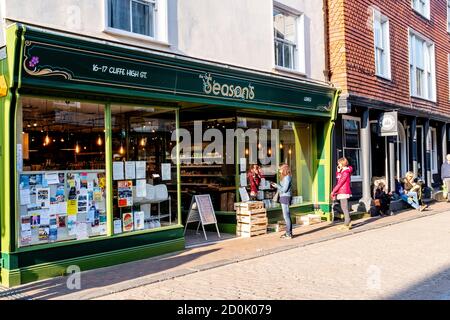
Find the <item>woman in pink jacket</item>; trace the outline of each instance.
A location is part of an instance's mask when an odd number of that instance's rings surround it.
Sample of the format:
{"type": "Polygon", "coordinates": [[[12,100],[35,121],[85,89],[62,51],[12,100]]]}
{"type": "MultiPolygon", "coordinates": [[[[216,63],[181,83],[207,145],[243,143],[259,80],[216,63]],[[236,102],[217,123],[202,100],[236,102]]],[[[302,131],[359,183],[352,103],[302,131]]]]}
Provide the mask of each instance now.
{"type": "Polygon", "coordinates": [[[337,183],[333,190],[332,189],[331,197],[334,201],[336,199],[340,201],[340,205],[342,210],[344,214],[345,219],[343,229],[350,230],[351,226],[351,220],[348,207],[348,200],[351,196],[351,186],[350,188],[351,180],[351,176],[354,169],[348,164],[348,160],[344,157],[338,160],[337,172],[336,173],[337,183]]]}

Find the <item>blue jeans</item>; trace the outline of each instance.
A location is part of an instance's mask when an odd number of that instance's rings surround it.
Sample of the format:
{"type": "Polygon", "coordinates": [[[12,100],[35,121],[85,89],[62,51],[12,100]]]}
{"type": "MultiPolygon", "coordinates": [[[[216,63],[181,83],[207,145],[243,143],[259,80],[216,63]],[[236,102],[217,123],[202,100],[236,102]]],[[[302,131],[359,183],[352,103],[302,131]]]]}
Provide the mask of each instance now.
{"type": "Polygon", "coordinates": [[[401,199],[406,202],[413,207],[413,208],[418,209],[419,207],[418,197],[416,192],[408,192],[407,194],[403,194],[401,195],[401,199]]]}
{"type": "Polygon", "coordinates": [[[282,209],[283,217],[286,223],[286,234],[291,235],[292,235],[292,224],[290,215],[289,206],[288,204],[281,204],[282,209]]]}

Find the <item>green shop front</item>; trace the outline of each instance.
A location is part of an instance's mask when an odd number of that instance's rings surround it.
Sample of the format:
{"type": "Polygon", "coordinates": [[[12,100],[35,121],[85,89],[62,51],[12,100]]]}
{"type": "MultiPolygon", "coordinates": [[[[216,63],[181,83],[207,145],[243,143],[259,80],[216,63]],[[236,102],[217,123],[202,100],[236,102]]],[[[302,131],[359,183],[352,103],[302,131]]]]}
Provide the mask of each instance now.
{"type": "MultiPolygon", "coordinates": [[[[324,219],[330,218],[329,194],[331,181],[331,140],[336,108],[337,92],[328,86],[204,62],[192,59],[55,33],[22,25],[13,25],[7,29],[7,44],[0,64],[2,79],[0,153],[1,285],[11,286],[65,274],[68,267],[75,265],[84,270],[122,263],[185,249],[184,225],[193,195],[210,193],[220,231],[235,233],[236,221],[233,204],[240,200],[239,187],[247,187],[246,174],[251,163],[259,163],[267,181],[277,181],[276,168],[280,163],[289,163],[294,175],[292,213],[305,214],[320,208],[324,219]],[[224,136],[224,148],[210,147],[220,136],[224,136]],[[257,133],[257,140],[265,133],[266,141],[252,141],[249,132],[257,133]],[[230,143],[225,143],[226,135],[234,132],[230,143]]],[[[258,193],[258,198],[266,203],[270,221],[280,220],[282,210],[270,201],[274,191],[267,182],[258,193]]]]}

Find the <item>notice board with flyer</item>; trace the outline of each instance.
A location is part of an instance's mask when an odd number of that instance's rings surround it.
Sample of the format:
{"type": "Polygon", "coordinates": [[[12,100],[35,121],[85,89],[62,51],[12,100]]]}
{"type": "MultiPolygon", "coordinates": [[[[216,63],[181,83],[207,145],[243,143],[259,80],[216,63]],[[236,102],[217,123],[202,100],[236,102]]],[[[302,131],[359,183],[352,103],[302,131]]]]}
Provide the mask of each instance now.
{"type": "Polygon", "coordinates": [[[194,195],[191,201],[188,216],[186,222],[184,233],[185,235],[188,223],[198,222],[197,231],[197,235],[201,223],[204,234],[206,241],[207,239],[206,232],[204,226],[206,225],[215,224],[218,236],[220,239],[220,233],[218,227],[214,209],[212,203],[211,198],[209,194],[202,195],[194,195]]]}

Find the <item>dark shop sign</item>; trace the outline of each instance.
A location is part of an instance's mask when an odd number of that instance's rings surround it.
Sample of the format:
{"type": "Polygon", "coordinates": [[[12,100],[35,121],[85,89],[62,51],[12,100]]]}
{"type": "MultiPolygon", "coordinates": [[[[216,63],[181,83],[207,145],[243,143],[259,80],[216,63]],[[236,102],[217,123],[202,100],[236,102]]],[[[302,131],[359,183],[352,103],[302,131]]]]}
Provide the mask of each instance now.
{"type": "Polygon", "coordinates": [[[62,41],[47,41],[34,35],[38,32],[26,30],[33,35],[25,38],[22,67],[22,84],[27,85],[49,84],[81,90],[94,89],[100,91],[104,88],[115,88],[115,92],[122,94],[146,94],[152,99],[152,93],[168,96],[176,96],[194,98],[207,98],[211,100],[236,102],[242,104],[292,108],[318,113],[330,113],[334,90],[328,87],[300,83],[283,79],[215,66],[211,66],[166,56],[135,51],[104,44],[93,44],[83,40],[60,37],[62,41]]]}

